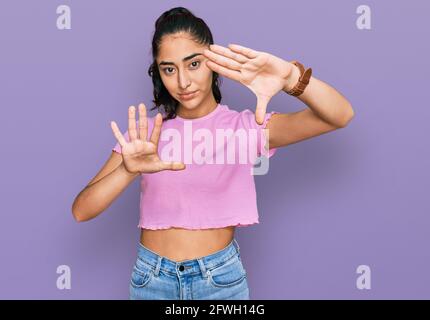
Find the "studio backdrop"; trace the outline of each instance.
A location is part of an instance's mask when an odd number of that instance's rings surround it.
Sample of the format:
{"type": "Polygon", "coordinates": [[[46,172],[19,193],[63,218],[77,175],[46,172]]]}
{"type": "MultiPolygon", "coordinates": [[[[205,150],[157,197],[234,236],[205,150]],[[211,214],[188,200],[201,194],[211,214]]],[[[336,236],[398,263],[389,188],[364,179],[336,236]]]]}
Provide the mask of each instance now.
{"type": "MultiPolygon", "coordinates": [[[[288,61],[298,60],[313,68],[313,76],[330,84],[345,96],[354,108],[354,118],[347,127],[281,148],[271,159],[267,174],[255,176],[260,223],[235,229],[247,273],[251,299],[365,299],[430,298],[429,201],[430,180],[428,131],[430,118],[428,81],[430,48],[428,43],[430,2],[426,1],[357,1],[353,0],[305,1],[136,1],[1,0],[0,5],[0,74],[1,150],[0,299],[127,299],[131,268],[136,257],[136,245],[139,240],[139,182],[137,178],[98,218],[78,224],[72,214],[72,202],[109,157],[116,142],[110,126],[115,120],[122,132],[127,131],[127,107],[144,102],[148,108],[153,106],[153,85],[147,71],[151,61],[151,41],[156,17],[174,6],[184,6],[203,19],[211,29],[215,43],[224,46],[233,43],[270,53],[288,61]]],[[[222,103],[237,111],[254,110],[257,102],[253,93],[235,81],[222,77],[222,103]]],[[[266,111],[289,113],[307,108],[298,98],[281,92],[270,100],[266,111]]]]}

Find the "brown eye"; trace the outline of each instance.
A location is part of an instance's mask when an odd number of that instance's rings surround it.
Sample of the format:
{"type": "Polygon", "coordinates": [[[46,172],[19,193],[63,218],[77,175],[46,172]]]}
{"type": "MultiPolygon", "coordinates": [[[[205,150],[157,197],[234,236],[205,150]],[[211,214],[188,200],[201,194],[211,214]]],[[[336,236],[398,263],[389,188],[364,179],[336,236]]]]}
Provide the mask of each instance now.
{"type": "MultiPolygon", "coordinates": [[[[172,67],[168,67],[163,69],[164,73],[169,74],[171,74],[171,72],[166,72],[167,70],[174,69],[172,67]]],[[[172,71],[173,73],[173,70],[172,71]]]]}
{"type": "Polygon", "coordinates": [[[196,68],[200,65],[200,61],[194,61],[190,64],[195,68],[196,68]],[[198,65],[192,65],[196,63],[198,65]]]}

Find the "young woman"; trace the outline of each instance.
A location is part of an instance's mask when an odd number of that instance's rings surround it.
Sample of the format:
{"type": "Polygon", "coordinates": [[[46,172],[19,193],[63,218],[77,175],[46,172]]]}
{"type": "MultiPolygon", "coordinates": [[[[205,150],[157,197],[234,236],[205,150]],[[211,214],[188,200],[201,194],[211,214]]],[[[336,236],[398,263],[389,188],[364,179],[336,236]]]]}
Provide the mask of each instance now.
{"type": "Polygon", "coordinates": [[[137,258],[131,275],[130,299],[250,299],[246,271],[242,263],[238,243],[234,237],[235,227],[259,223],[258,218],[253,171],[257,158],[262,165],[278,148],[346,126],[353,116],[353,110],[349,102],[331,86],[311,76],[311,69],[305,70],[302,64],[295,61],[290,62],[266,53],[231,44],[228,48],[213,44],[212,34],[204,21],[181,6],[163,13],[156,21],[152,44],[153,63],[148,70],[153,82],[154,108],[159,108],[165,115],[164,120],[160,112],[154,117],[148,117],[144,103],[139,104],[139,120],[135,115],[135,106],[128,109],[128,130],[123,135],[115,122],[110,122],[113,132],[118,142],[105,165],[76,198],[72,210],[76,221],[88,221],[103,212],[138,175],[141,180],[140,213],[139,225],[141,236],[137,248],[137,258]],[[257,102],[255,115],[250,109],[238,112],[221,103],[221,93],[219,87],[219,74],[242,83],[256,94],[257,102]],[[309,108],[293,113],[265,112],[271,98],[281,90],[302,100],[309,108]],[[235,149],[236,136],[243,142],[239,150],[235,149]]]}

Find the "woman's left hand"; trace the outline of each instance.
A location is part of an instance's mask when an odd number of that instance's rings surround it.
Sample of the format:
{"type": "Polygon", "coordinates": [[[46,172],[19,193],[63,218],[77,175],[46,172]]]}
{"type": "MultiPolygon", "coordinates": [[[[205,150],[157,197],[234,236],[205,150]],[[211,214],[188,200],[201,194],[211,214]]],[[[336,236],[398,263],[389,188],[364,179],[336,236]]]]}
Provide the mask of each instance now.
{"type": "Polygon", "coordinates": [[[251,90],[257,97],[256,116],[256,121],[259,125],[263,123],[268,103],[273,96],[283,89],[293,72],[294,65],[289,62],[268,53],[254,50],[235,44],[231,44],[227,48],[217,45],[210,45],[210,50],[204,49],[204,56],[209,59],[205,64],[213,71],[243,84],[251,90]]]}

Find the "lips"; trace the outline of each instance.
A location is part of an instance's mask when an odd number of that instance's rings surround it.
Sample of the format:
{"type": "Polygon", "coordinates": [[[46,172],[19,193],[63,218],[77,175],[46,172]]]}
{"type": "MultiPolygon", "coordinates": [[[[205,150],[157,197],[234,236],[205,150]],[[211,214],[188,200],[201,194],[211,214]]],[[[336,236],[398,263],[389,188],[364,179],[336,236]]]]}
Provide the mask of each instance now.
{"type": "Polygon", "coordinates": [[[199,91],[197,90],[190,93],[186,94],[180,94],[178,95],[182,98],[180,99],[187,100],[192,99],[196,94],[199,91]]]}

